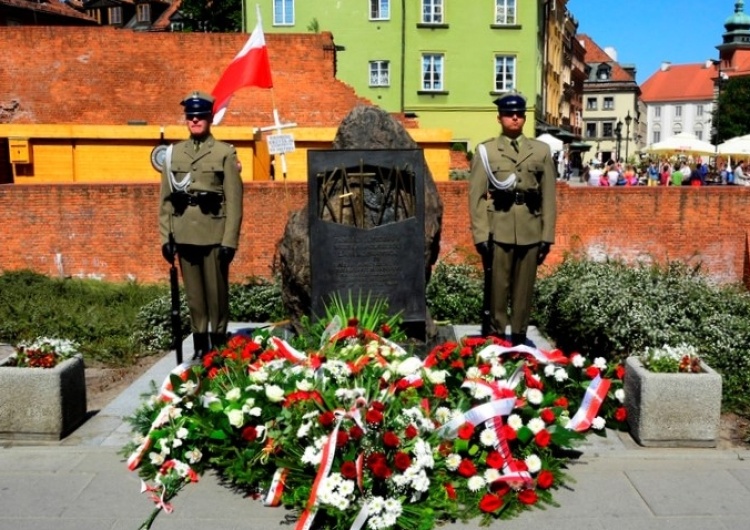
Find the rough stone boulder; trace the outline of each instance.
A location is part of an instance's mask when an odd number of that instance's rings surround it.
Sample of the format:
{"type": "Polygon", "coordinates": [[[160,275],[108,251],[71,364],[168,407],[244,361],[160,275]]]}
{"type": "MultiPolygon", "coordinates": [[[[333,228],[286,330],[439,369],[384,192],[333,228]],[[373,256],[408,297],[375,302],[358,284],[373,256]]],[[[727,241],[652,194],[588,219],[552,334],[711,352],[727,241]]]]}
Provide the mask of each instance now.
{"type": "MultiPolygon", "coordinates": [[[[282,301],[296,328],[302,315],[310,315],[311,301],[311,287],[309,241],[308,207],[306,206],[290,215],[281,241],[279,245],[278,264],[282,282],[282,301]]],[[[380,108],[371,106],[356,106],[342,121],[337,131],[332,148],[339,150],[384,149],[415,149],[419,146],[409,135],[404,127],[389,114],[380,108]]],[[[424,245],[425,267],[425,279],[429,281],[432,267],[438,258],[443,209],[443,205],[436,186],[428,167],[425,162],[424,188],[425,196],[425,236],[424,245]]],[[[427,316],[427,335],[431,335],[434,330],[427,316]]]]}

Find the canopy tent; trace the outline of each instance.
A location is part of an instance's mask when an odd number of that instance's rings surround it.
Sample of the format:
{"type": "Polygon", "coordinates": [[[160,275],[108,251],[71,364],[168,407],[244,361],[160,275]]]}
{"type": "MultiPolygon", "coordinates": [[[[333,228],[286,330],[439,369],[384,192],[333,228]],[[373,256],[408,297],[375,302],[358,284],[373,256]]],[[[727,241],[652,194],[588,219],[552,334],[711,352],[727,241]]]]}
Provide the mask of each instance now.
{"type": "Polygon", "coordinates": [[[750,155],[750,135],[741,136],[732,138],[718,145],[717,152],[718,154],[727,155],[750,155]]]}
{"type": "Polygon", "coordinates": [[[715,153],[716,147],[712,144],[699,139],[695,135],[688,133],[681,133],[664,140],[650,145],[646,149],[647,152],[658,153],[672,153],[701,154],[709,155],[715,153]]]}
{"type": "Polygon", "coordinates": [[[558,152],[563,151],[563,142],[557,138],[547,133],[539,135],[536,139],[545,143],[549,145],[552,152],[558,152]]]}

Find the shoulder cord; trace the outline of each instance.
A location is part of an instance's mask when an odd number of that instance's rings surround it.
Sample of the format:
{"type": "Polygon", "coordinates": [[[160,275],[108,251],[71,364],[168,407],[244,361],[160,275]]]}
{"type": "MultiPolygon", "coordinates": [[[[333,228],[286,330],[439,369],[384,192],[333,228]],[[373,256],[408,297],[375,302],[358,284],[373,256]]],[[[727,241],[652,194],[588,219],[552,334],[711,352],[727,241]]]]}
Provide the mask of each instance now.
{"type": "Polygon", "coordinates": [[[170,144],[167,148],[165,159],[166,172],[169,178],[171,188],[173,192],[186,192],[191,178],[191,174],[189,171],[182,180],[178,181],[177,180],[174,174],[171,170],[171,161],[173,148],[174,144],[170,144]]]}
{"type": "Polygon", "coordinates": [[[509,190],[515,186],[516,178],[515,173],[511,174],[509,178],[502,182],[496,179],[490,167],[486,150],[484,144],[479,144],[477,149],[483,166],[488,177],[489,182],[496,188],[502,190],[509,190]]]}

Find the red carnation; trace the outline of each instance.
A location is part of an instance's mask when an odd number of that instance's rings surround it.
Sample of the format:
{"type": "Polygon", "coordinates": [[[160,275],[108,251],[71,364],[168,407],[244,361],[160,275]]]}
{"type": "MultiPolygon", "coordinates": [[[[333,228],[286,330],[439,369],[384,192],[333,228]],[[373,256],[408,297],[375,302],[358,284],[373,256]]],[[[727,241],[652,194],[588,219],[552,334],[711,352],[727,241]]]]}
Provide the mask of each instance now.
{"type": "Polygon", "coordinates": [[[507,441],[511,441],[516,440],[517,436],[516,432],[513,428],[508,425],[503,425],[502,430],[503,435],[504,437],[507,441]]]}
{"type": "Polygon", "coordinates": [[[407,453],[403,452],[396,452],[394,459],[394,465],[397,470],[402,472],[409,468],[411,464],[411,458],[407,453]]]}
{"type": "Polygon", "coordinates": [[[367,411],[365,417],[366,421],[371,424],[380,424],[383,420],[383,413],[373,408],[372,408],[367,411]]]}
{"type": "Polygon", "coordinates": [[[486,493],[479,502],[479,506],[480,510],[487,513],[491,513],[501,508],[503,504],[503,500],[500,496],[488,493],[486,493]]]}
{"type": "Polygon", "coordinates": [[[433,392],[436,398],[442,399],[446,399],[449,395],[448,389],[445,385],[441,384],[438,384],[434,386],[433,392]]]}
{"type": "Polygon", "coordinates": [[[241,434],[241,437],[248,442],[254,442],[257,438],[257,431],[255,426],[249,426],[244,428],[241,434]]]}
{"type": "Polygon", "coordinates": [[[337,433],[337,437],[336,446],[338,447],[342,447],[344,446],[348,443],[349,439],[349,434],[345,431],[340,431],[337,433]]]}
{"type": "Polygon", "coordinates": [[[384,337],[388,337],[391,333],[391,327],[386,323],[385,323],[381,325],[380,330],[384,337]]]}
{"type": "Polygon", "coordinates": [[[457,434],[460,439],[465,440],[469,440],[472,436],[474,432],[474,426],[470,423],[467,422],[459,427],[457,434]]]}
{"type": "Polygon", "coordinates": [[[453,361],[450,365],[451,368],[458,369],[462,369],[464,368],[464,364],[462,360],[455,360],[457,361],[453,361]]]}
{"type": "Polygon", "coordinates": [[[530,505],[536,503],[538,499],[537,493],[533,490],[527,489],[518,493],[518,500],[523,504],[530,505]]]}
{"type": "Polygon", "coordinates": [[[486,461],[487,465],[492,468],[496,469],[500,469],[503,464],[503,459],[501,454],[497,451],[490,451],[487,456],[486,461]]]}
{"type": "Polygon", "coordinates": [[[563,396],[564,397],[560,397],[553,402],[554,406],[563,408],[567,409],[567,408],[569,404],[567,398],[563,396]]]}
{"type": "Polygon", "coordinates": [[[412,424],[411,424],[406,427],[405,432],[405,436],[407,439],[411,439],[415,438],[418,434],[418,431],[416,427],[412,424]]]}
{"type": "Polygon", "coordinates": [[[465,346],[461,348],[459,353],[460,357],[468,357],[472,355],[473,351],[471,347],[465,346]]]}
{"type": "Polygon", "coordinates": [[[614,417],[616,421],[621,422],[625,421],[627,417],[627,412],[625,408],[624,407],[620,407],[614,412],[614,417]]]}
{"type": "Polygon", "coordinates": [[[621,364],[616,367],[615,371],[615,375],[617,379],[623,379],[623,378],[625,374],[625,369],[622,364],[621,364]]]}
{"type": "Polygon", "coordinates": [[[340,471],[342,476],[347,479],[355,479],[357,474],[356,466],[354,462],[350,461],[344,461],[341,466],[341,470],[340,471]]]}
{"type": "Polygon", "coordinates": [[[388,478],[392,475],[392,470],[390,469],[385,461],[379,461],[374,464],[371,468],[373,474],[376,478],[384,480],[388,478]]]}
{"type": "Polygon", "coordinates": [[[353,425],[349,430],[349,434],[352,439],[357,440],[361,439],[364,434],[364,432],[362,428],[357,425],[353,425]]]}
{"type": "Polygon", "coordinates": [[[542,470],[539,474],[537,478],[537,486],[542,489],[547,489],[551,487],[554,482],[554,477],[553,473],[548,470],[542,470]]]}
{"type": "Polygon", "coordinates": [[[586,370],[586,375],[591,379],[593,379],[597,377],[600,373],[599,369],[595,366],[594,365],[590,365],[586,370]]]}
{"type": "Polygon", "coordinates": [[[321,425],[325,427],[329,427],[335,422],[335,417],[332,411],[326,411],[318,416],[318,420],[321,425]]]}
{"type": "Polygon", "coordinates": [[[548,446],[550,442],[551,437],[550,432],[544,429],[540,431],[535,435],[535,442],[538,446],[543,448],[548,446]]]}
{"type": "Polygon", "coordinates": [[[376,410],[381,412],[385,410],[385,405],[381,402],[377,401],[373,401],[371,405],[372,408],[376,410]]]}
{"type": "Polygon", "coordinates": [[[457,497],[455,489],[453,485],[449,483],[444,484],[444,485],[448,498],[454,501],[457,497]]]}
{"type": "Polygon", "coordinates": [[[490,484],[490,490],[501,498],[505,496],[511,489],[509,485],[505,482],[501,480],[497,480],[490,484]]]}
{"type": "Polygon", "coordinates": [[[457,469],[458,473],[464,477],[468,478],[476,474],[476,468],[471,460],[467,459],[463,459],[459,465],[457,469]]]}
{"type": "Polygon", "coordinates": [[[547,408],[546,408],[542,410],[540,414],[540,418],[547,424],[553,423],[556,419],[555,415],[553,411],[547,408]]]}
{"type": "Polygon", "coordinates": [[[385,447],[391,448],[395,448],[400,445],[400,441],[398,437],[395,433],[391,431],[387,431],[383,436],[383,443],[385,447]]]}

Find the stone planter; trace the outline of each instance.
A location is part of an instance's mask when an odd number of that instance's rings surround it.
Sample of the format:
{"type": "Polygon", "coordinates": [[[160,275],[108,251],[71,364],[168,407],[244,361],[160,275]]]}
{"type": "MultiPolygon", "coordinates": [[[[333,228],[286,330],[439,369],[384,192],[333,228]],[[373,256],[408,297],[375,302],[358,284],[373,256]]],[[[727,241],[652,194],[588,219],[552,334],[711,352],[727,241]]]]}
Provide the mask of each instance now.
{"type": "Polygon", "coordinates": [[[641,445],[648,447],[715,447],[717,443],[722,399],[722,378],[712,369],[701,361],[702,373],[654,373],[645,368],[638,357],[628,357],[626,361],[626,369],[624,381],[625,403],[631,436],[641,445]]]}
{"type": "Polygon", "coordinates": [[[84,362],[81,355],[77,355],[51,368],[34,368],[7,366],[7,361],[0,363],[0,440],[23,440],[40,441],[59,440],[69,434],[84,421],[87,412],[84,362]]]}

